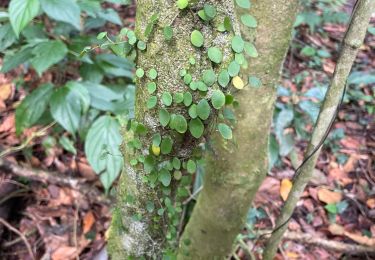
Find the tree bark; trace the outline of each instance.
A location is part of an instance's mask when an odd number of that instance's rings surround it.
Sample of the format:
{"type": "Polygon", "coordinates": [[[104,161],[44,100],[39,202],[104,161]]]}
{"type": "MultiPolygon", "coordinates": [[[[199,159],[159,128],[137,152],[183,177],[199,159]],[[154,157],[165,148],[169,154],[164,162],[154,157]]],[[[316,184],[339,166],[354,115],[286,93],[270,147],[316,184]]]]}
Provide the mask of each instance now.
{"type": "MultiPolygon", "coordinates": [[[[216,73],[230,62],[233,57],[231,45],[232,32],[226,33],[219,32],[216,28],[226,16],[230,17],[235,30],[239,31],[232,1],[212,0],[208,2],[217,8],[217,16],[209,23],[202,22],[197,15],[197,11],[202,9],[205,1],[200,1],[183,10],[179,10],[176,5],[176,1],[164,0],[137,0],[136,24],[135,33],[138,39],[146,42],[147,46],[146,50],[137,52],[136,66],[144,70],[146,75],[150,69],[155,69],[157,73],[157,89],[156,94],[158,101],[155,108],[147,109],[146,104],[150,95],[145,84],[152,81],[145,76],[136,80],[136,122],[142,124],[148,129],[148,133],[137,136],[131,131],[124,131],[125,144],[123,151],[125,158],[125,169],[120,178],[117,190],[117,203],[113,213],[113,219],[109,234],[108,249],[113,259],[143,258],[142,257],[159,259],[162,255],[174,250],[177,246],[176,241],[176,235],[181,213],[181,202],[185,199],[179,193],[182,189],[189,190],[192,183],[192,175],[183,170],[184,186],[180,181],[174,180],[172,171],[172,181],[168,188],[159,183],[150,186],[149,180],[152,173],[146,173],[141,163],[131,165],[130,161],[152,153],[151,145],[153,135],[159,133],[163,137],[170,135],[173,141],[173,148],[170,154],[153,156],[160,164],[177,157],[184,163],[195,156],[194,152],[202,140],[193,138],[189,132],[181,134],[160,125],[158,113],[161,108],[188,118],[187,108],[182,104],[174,104],[169,107],[162,104],[161,97],[164,92],[172,94],[188,92],[189,88],[183,81],[179,73],[181,69],[187,69],[195,81],[199,79],[203,70],[212,68],[216,73]],[[220,48],[223,54],[223,63],[213,66],[207,55],[207,48],[213,45],[220,48]],[[200,30],[205,37],[203,47],[197,48],[191,44],[190,35],[194,29],[200,30]],[[173,36],[170,41],[166,41],[163,30],[167,26],[171,26],[173,30],[173,36]],[[128,142],[138,138],[142,148],[138,149],[131,148],[128,142]],[[158,18],[147,38],[145,32],[157,15],[158,18]],[[189,57],[195,57],[195,65],[189,63],[189,57]],[[158,209],[165,209],[164,213],[159,214],[158,209]]],[[[206,135],[209,134],[210,124],[215,122],[218,114],[213,111],[208,120],[204,120],[206,135]]],[[[196,103],[201,97],[198,92],[193,92],[193,102],[196,103]]],[[[211,88],[219,88],[215,83],[211,88]]]]}
{"type": "MultiPolygon", "coordinates": [[[[256,18],[258,25],[255,31],[241,26],[242,37],[246,40],[254,42],[259,54],[258,58],[250,60],[248,68],[243,74],[257,76],[262,82],[262,87],[258,88],[248,87],[235,95],[240,105],[236,111],[237,123],[234,130],[235,143],[223,142],[218,134],[214,134],[210,140],[213,151],[207,153],[204,186],[181,240],[178,259],[211,259],[222,258],[230,252],[233,241],[243,225],[249,208],[256,192],[267,173],[267,157],[268,139],[276,93],[276,84],[279,79],[281,66],[283,62],[291,35],[292,26],[298,9],[298,1],[268,0],[253,0],[251,5],[250,14],[256,18]]],[[[238,10],[238,15],[244,14],[247,10],[238,10]]]]}
{"type": "MultiPolygon", "coordinates": [[[[311,139],[305,155],[309,155],[318,145],[324,136],[331,123],[331,120],[336,117],[337,110],[345,87],[346,81],[359,48],[362,44],[371,15],[375,10],[375,0],[358,0],[352,16],[352,20],[349,26],[346,34],[344,38],[341,53],[337,63],[331,84],[328,90],[317,121],[313,131],[311,139]]],[[[315,154],[309,158],[305,165],[303,165],[293,183],[293,186],[284,205],[280,215],[277,220],[276,227],[277,227],[268,241],[262,259],[269,260],[273,259],[280,241],[284,233],[288,226],[287,224],[293,212],[295,207],[307,184],[312,177],[313,173],[320,151],[320,147],[315,154]]]]}

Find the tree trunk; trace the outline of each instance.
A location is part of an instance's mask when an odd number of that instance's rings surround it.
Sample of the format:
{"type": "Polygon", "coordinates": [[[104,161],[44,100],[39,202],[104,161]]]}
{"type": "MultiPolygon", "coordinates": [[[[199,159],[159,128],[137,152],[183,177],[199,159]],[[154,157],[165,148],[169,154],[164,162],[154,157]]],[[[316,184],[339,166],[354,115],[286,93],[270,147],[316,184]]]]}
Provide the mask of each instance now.
{"type": "Polygon", "coordinates": [[[293,186],[284,205],[280,215],[277,220],[276,227],[277,227],[268,241],[262,259],[269,260],[273,259],[283,234],[288,227],[288,223],[297,204],[307,184],[313,176],[314,169],[320,152],[320,144],[330,127],[336,117],[347,79],[358,51],[363,42],[368,24],[372,13],[375,9],[375,0],[358,0],[352,16],[353,17],[343,41],[342,49],[338,60],[333,77],[322,106],[309,144],[305,155],[310,157],[297,173],[295,180],[293,182],[293,186]],[[313,155],[313,151],[318,148],[318,149],[313,155]]]}
{"type": "MultiPolygon", "coordinates": [[[[138,78],[136,82],[137,89],[136,96],[136,119],[131,128],[124,131],[125,144],[123,150],[125,158],[125,170],[120,178],[117,193],[117,203],[113,213],[113,219],[109,234],[108,249],[113,259],[142,258],[159,258],[176,248],[182,207],[181,203],[189,194],[192,183],[192,174],[186,171],[186,161],[197,158],[195,152],[202,138],[195,138],[188,132],[181,134],[167,127],[161,127],[159,120],[159,111],[163,108],[172,113],[181,115],[188,119],[188,108],[183,104],[172,103],[171,107],[161,102],[161,97],[164,92],[169,92],[172,96],[177,93],[189,93],[189,88],[181,77],[180,71],[185,68],[192,76],[193,80],[200,79],[203,70],[212,69],[217,73],[233,59],[231,44],[232,32],[223,33],[216,30],[217,26],[222,23],[225,17],[229,17],[235,30],[239,31],[232,1],[213,0],[209,3],[216,7],[218,15],[209,23],[203,23],[196,13],[203,8],[204,1],[200,1],[183,10],[178,9],[175,1],[167,0],[137,0],[136,26],[135,33],[138,40],[146,41],[147,46],[144,51],[137,50],[136,66],[144,70],[145,76],[138,78]],[[207,48],[212,46],[219,47],[223,54],[223,61],[217,65],[213,65],[207,56],[207,48]],[[172,152],[163,153],[163,142],[152,147],[154,134],[160,134],[163,140],[169,136],[173,144],[172,152]],[[146,84],[153,81],[157,84],[156,94],[158,100],[155,108],[148,109],[147,105],[150,95],[146,84]],[[191,42],[190,35],[193,30],[200,30],[204,37],[204,45],[200,48],[194,47],[191,42]],[[182,178],[173,178],[173,170],[169,168],[171,160],[178,158],[185,167],[181,168],[182,178]],[[173,29],[173,36],[171,40],[165,40],[164,29],[167,25],[173,29]],[[157,73],[157,79],[151,81],[152,76],[147,75],[150,69],[155,69],[157,73]],[[165,176],[172,178],[170,185],[165,176]],[[188,61],[192,56],[196,62],[188,61]],[[143,131],[144,125],[148,132],[143,131]],[[150,166],[146,170],[146,164],[150,166]]],[[[218,114],[212,107],[210,117],[204,121],[206,135],[208,136],[210,127],[216,120],[218,114]]],[[[202,93],[192,91],[193,103],[197,103],[202,97],[202,93]]],[[[203,97],[209,99],[213,89],[220,88],[215,83],[203,97]]]]}
{"type": "MultiPolygon", "coordinates": [[[[216,133],[210,140],[213,152],[208,152],[206,157],[207,163],[203,189],[181,240],[180,247],[179,259],[211,259],[223,257],[230,252],[233,241],[243,225],[249,208],[256,192],[267,173],[267,154],[269,130],[272,120],[273,109],[276,96],[276,85],[279,79],[281,68],[291,35],[292,26],[298,9],[298,1],[268,0],[253,0],[251,5],[250,14],[256,18],[258,25],[255,31],[244,27],[240,28],[244,38],[249,41],[254,41],[259,54],[258,58],[250,60],[248,68],[243,74],[257,76],[263,84],[260,88],[248,87],[235,96],[241,106],[236,110],[237,122],[234,132],[235,143],[225,143],[216,133]]],[[[240,16],[248,10],[242,9],[237,11],[240,16]]]]}

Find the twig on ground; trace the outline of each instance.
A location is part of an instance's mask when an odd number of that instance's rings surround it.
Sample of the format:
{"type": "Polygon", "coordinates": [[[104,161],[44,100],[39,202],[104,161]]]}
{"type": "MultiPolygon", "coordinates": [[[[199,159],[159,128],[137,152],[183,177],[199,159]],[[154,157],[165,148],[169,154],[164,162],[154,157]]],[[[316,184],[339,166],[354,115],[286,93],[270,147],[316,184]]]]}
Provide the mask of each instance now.
{"type": "Polygon", "coordinates": [[[31,247],[24,234],[23,234],[18,230],[15,228],[2,218],[0,218],[0,223],[7,227],[10,230],[18,235],[24,242],[27,248],[29,254],[32,259],[34,260],[37,258],[35,258],[31,247]]]}

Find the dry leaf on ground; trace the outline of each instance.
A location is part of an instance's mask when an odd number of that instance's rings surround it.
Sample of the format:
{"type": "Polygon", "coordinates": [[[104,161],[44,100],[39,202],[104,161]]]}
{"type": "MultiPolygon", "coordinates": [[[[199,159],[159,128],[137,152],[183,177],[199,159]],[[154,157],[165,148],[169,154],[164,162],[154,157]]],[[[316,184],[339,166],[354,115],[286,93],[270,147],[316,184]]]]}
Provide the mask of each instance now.
{"type": "Polygon", "coordinates": [[[320,188],[318,191],[318,196],[319,200],[327,204],[334,204],[340,202],[342,199],[342,194],[338,192],[331,191],[325,188],[320,188]]]}
{"type": "Polygon", "coordinates": [[[283,179],[281,182],[280,190],[280,194],[283,200],[286,201],[286,199],[287,199],[291,189],[293,185],[291,181],[288,179],[283,179]]]}

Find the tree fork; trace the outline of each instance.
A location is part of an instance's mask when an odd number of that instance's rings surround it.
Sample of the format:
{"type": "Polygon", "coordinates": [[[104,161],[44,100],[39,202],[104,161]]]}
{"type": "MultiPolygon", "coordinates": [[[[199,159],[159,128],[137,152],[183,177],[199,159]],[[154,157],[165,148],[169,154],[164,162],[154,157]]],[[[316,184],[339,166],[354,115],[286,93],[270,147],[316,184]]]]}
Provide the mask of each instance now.
{"type": "MultiPolygon", "coordinates": [[[[250,41],[254,40],[259,54],[258,58],[251,60],[245,74],[257,76],[262,82],[262,86],[258,89],[249,87],[234,96],[239,102],[239,107],[236,111],[237,122],[234,130],[235,144],[223,142],[217,133],[211,137],[210,141],[213,152],[208,152],[206,157],[207,163],[203,189],[199,196],[197,203],[180,242],[180,248],[178,259],[207,259],[222,258],[230,252],[233,241],[243,225],[249,208],[256,192],[267,173],[267,162],[268,134],[271,123],[274,104],[276,97],[276,84],[279,79],[280,71],[291,36],[291,31],[298,8],[298,1],[268,0],[252,0],[250,13],[256,18],[258,25],[255,31],[242,27],[241,32],[244,39],[250,41]]],[[[248,11],[244,9],[238,9],[237,14],[241,15],[248,11]]]]}
{"type": "Polygon", "coordinates": [[[293,186],[283,207],[281,213],[276,222],[276,228],[268,241],[263,254],[263,259],[268,260],[273,259],[280,241],[288,225],[287,226],[295,207],[307,184],[313,176],[313,172],[319,155],[320,149],[319,144],[324,137],[332,121],[336,116],[344,90],[347,78],[349,74],[358,51],[363,42],[371,15],[375,10],[375,0],[358,0],[353,12],[351,21],[343,40],[343,45],[330,86],[328,90],[317,121],[313,131],[311,139],[306,152],[309,157],[307,161],[298,172],[293,182],[293,186]],[[310,155],[318,147],[317,151],[310,157],[310,155]]]}

